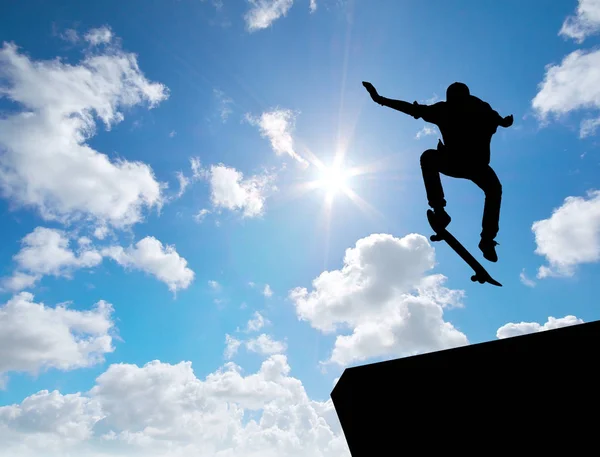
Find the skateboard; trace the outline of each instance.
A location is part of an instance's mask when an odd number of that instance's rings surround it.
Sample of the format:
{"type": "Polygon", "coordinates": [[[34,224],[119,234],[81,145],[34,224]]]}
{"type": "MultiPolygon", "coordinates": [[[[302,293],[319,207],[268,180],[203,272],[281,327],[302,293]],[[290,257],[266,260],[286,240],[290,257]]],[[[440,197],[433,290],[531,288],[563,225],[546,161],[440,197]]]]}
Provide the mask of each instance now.
{"type": "Polygon", "coordinates": [[[496,286],[503,287],[500,283],[491,277],[489,273],[485,269],[469,252],[453,235],[444,228],[440,228],[437,223],[434,212],[428,209],[427,214],[428,221],[430,225],[435,232],[435,234],[430,236],[430,240],[433,242],[437,242],[443,240],[474,270],[475,274],[470,278],[474,282],[479,282],[480,284],[489,283],[496,286]]]}

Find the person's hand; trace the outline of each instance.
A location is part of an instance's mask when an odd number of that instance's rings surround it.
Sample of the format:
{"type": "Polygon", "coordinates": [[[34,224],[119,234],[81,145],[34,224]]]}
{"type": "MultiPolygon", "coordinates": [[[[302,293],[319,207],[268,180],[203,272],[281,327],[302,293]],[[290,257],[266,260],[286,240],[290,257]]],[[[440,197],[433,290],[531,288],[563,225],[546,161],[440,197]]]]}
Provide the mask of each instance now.
{"type": "Polygon", "coordinates": [[[514,120],[513,115],[510,115],[503,118],[501,126],[505,128],[512,126],[514,120]]]}
{"type": "Polygon", "coordinates": [[[370,82],[363,81],[362,83],[363,85],[369,93],[371,97],[374,101],[378,103],[380,97],[375,88],[370,82]]]}

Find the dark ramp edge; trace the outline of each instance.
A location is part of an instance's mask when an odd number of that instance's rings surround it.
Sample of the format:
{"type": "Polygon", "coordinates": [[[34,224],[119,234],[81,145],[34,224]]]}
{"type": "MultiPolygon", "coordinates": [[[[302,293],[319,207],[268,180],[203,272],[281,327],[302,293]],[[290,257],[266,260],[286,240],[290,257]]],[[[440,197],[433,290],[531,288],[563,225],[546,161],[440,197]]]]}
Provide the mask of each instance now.
{"type": "Polygon", "coordinates": [[[426,454],[431,451],[458,452],[473,452],[480,456],[493,454],[516,455],[527,449],[539,452],[565,450],[570,455],[589,455],[599,453],[600,341],[600,320],[573,326],[383,362],[348,368],[343,373],[332,392],[331,397],[353,457],[408,456],[426,454]]]}

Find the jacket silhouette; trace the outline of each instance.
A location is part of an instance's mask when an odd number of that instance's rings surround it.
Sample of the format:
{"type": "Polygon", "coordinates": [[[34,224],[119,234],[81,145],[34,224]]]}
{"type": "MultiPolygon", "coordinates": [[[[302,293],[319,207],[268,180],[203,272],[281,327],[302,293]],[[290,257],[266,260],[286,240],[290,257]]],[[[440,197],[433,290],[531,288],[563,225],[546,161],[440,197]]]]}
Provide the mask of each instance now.
{"type": "Polygon", "coordinates": [[[456,178],[469,179],[482,189],[485,195],[481,236],[479,247],[487,261],[496,262],[498,258],[494,247],[498,244],[495,240],[499,230],[499,221],[502,192],[502,186],[496,174],[490,165],[491,140],[498,127],[509,128],[513,122],[513,115],[501,117],[489,104],[470,94],[470,90],[464,83],[456,82],[447,87],[446,100],[430,105],[424,105],[386,98],[379,95],[371,83],[362,82],[373,100],[379,104],[399,111],[438,126],[443,139],[438,141],[437,149],[426,150],[421,156],[420,161],[428,203],[442,227],[447,227],[452,220],[445,210],[446,203],[439,173],[456,178]]]}

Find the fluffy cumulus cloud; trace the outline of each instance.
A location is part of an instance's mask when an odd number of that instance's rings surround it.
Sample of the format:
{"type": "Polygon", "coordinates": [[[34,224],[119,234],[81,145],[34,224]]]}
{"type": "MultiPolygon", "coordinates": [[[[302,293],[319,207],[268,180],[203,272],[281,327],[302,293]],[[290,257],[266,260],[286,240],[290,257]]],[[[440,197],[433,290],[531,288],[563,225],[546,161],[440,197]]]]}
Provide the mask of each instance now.
{"type": "Polygon", "coordinates": [[[538,277],[543,278],[551,276],[573,276],[576,267],[580,264],[597,262],[600,258],[600,191],[590,191],[586,197],[567,197],[562,206],[554,210],[550,218],[544,220],[536,221],[532,226],[536,244],[536,254],[544,256],[549,263],[545,266],[541,266],[538,271],[538,277]]]}
{"type": "Polygon", "coordinates": [[[107,44],[111,42],[114,36],[111,29],[107,26],[103,26],[103,27],[91,29],[84,35],[84,39],[92,45],[95,46],[102,44],[107,44]]]}
{"type": "Polygon", "coordinates": [[[34,301],[34,296],[27,292],[21,292],[10,299],[0,307],[0,375],[4,376],[11,372],[24,372],[36,374],[42,370],[52,368],[63,370],[70,370],[93,365],[102,361],[105,354],[113,351],[111,332],[113,328],[112,313],[112,305],[104,301],[98,301],[91,310],[74,310],[64,304],[52,307],[34,301]]]}
{"type": "Polygon", "coordinates": [[[91,437],[93,433],[92,428],[102,417],[98,403],[78,393],[74,394],[63,395],[56,391],[51,392],[44,390],[27,397],[21,404],[0,407],[0,455],[4,456],[25,457],[31,457],[43,455],[66,455],[61,453],[63,449],[74,446],[91,437]]]}
{"type": "MultiPolygon", "coordinates": [[[[580,137],[584,138],[593,135],[600,124],[600,119],[597,114],[591,114],[600,110],[600,50],[594,48],[587,50],[577,50],[565,56],[560,64],[547,65],[545,77],[539,86],[539,90],[532,102],[532,106],[545,123],[550,115],[560,117],[577,110],[585,111],[586,114],[580,125],[580,137]]],[[[600,0],[579,0],[576,16],[571,16],[566,19],[560,31],[561,35],[572,38],[581,43],[587,36],[600,31],[600,0]]]]}
{"type": "Polygon", "coordinates": [[[243,173],[234,168],[223,165],[213,165],[210,169],[210,176],[211,196],[212,204],[217,208],[226,209],[232,211],[240,211],[244,217],[250,218],[260,216],[264,213],[265,203],[268,193],[276,189],[273,176],[269,174],[256,175],[245,178],[243,173]]]}
{"type": "Polygon", "coordinates": [[[573,39],[581,44],[588,36],[598,33],[600,30],[600,0],[579,0],[575,16],[571,15],[565,20],[559,33],[562,36],[573,39]]]}
{"type": "Polygon", "coordinates": [[[290,374],[291,370],[285,355],[277,354],[266,359],[255,373],[243,375],[240,366],[228,363],[202,380],[197,378],[189,362],[171,364],[154,361],[141,367],[129,364],[114,364],[97,378],[95,385],[88,392],[65,395],[58,392],[42,391],[17,404],[0,407],[0,455],[4,457],[77,455],[83,457],[140,456],[182,457],[191,455],[229,457],[278,457],[283,455],[293,457],[350,457],[349,452],[331,401],[320,402],[309,399],[301,382],[290,374]]]}
{"type": "Polygon", "coordinates": [[[185,289],[190,285],[194,278],[195,274],[187,265],[186,259],[180,256],[174,246],[166,245],[165,247],[160,241],[153,237],[147,236],[136,243],[135,245],[124,248],[120,246],[113,246],[102,249],[102,254],[107,257],[111,258],[123,267],[142,271],[154,276],[159,280],[168,285],[169,289],[174,292],[180,289],[185,289]]]}
{"type": "Polygon", "coordinates": [[[105,257],[109,257],[125,268],[137,269],[150,274],[166,284],[173,291],[187,288],[194,279],[194,272],[187,266],[187,262],[176,250],[174,246],[165,246],[154,237],[147,237],[137,242],[135,246],[123,247],[114,245],[101,248],[96,248],[88,237],[77,238],[78,249],[72,249],[70,235],[62,230],[37,227],[34,231],[25,236],[22,241],[22,248],[13,258],[17,266],[12,276],[2,279],[2,289],[14,292],[33,287],[45,275],[70,278],[76,269],[97,267],[105,257]]]}
{"type": "Polygon", "coordinates": [[[299,287],[289,292],[299,318],[309,322],[311,326],[324,332],[349,329],[352,333],[337,336],[329,362],[345,365],[373,357],[386,356],[404,356],[469,344],[467,337],[450,323],[444,320],[444,307],[460,306],[463,292],[443,288],[444,276],[425,274],[434,267],[435,259],[434,250],[423,235],[413,234],[400,238],[385,234],[374,234],[357,241],[356,245],[346,251],[342,269],[322,272],[312,283],[312,291],[299,287]]]}
{"type": "MultiPolygon", "coordinates": [[[[245,177],[241,171],[223,164],[213,165],[209,167],[204,167],[198,157],[190,158],[193,179],[207,181],[210,187],[210,196],[213,209],[217,212],[224,210],[240,213],[245,218],[252,218],[264,215],[266,200],[271,193],[279,190],[275,184],[277,174],[265,169],[261,173],[245,177]]],[[[200,223],[211,211],[205,208],[199,211],[194,217],[200,223]]]]}
{"type": "Polygon", "coordinates": [[[82,237],[79,241],[80,246],[78,252],[73,251],[69,245],[71,241],[64,231],[42,227],[37,227],[22,239],[22,248],[13,258],[17,265],[17,269],[10,278],[5,278],[2,282],[4,288],[13,291],[17,291],[31,287],[45,275],[69,277],[75,269],[95,267],[102,262],[102,255],[96,250],[90,246],[89,239],[82,237]]]}
{"type": "MultiPolygon", "coordinates": [[[[600,110],[600,50],[576,50],[565,57],[560,64],[551,65],[547,67],[545,77],[532,103],[533,107],[544,120],[551,114],[561,116],[576,110],[600,110]]],[[[580,130],[580,136],[584,137],[593,134],[598,123],[596,118],[588,118],[583,120],[580,130]]]]}
{"type": "Polygon", "coordinates": [[[227,334],[225,339],[226,343],[226,348],[224,354],[225,358],[229,359],[233,358],[241,347],[245,347],[248,351],[256,353],[264,356],[283,353],[287,350],[287,343],[273,339],[270,335],[264,333],[255,337],[245,340],[240,340],[227,334]]]}
{"type": "Polygon", "coordinates": [[[253,318],[248,321],[246,329],[247,332],[251,332],[258,331],[265,326],[270,324],[270,321],[263,316],[260,312],[256,311],[253,316],[253,318]]]}
{"type": "Polygon", "coordinates": [[[284,342],[278,341],[274,339],[270,336],[266,334],[262,334],[254,338],[252,338],[245,342],[246,347],[249,351],[264,355],[276,354],[285,352],[287,349],[287,344],[284,342]]]}
{"type": "MultiPolygon", "coordinates": [[[[60,60],[35,60],[24,54],[13,43],[4,43],[0,50],[0,95],[14,102],[19,109],[0,119],[0,191],[15,204],[36,208],[44,219],[65,222],[76,220],[91,220],[99,224],[125,227],[141,220],[144,209],[162,205],[162,185],[157,181],[151,168],[143,163],[111,158],[91,147],[87,142],[95,134],[98,120],[108,129],[123,120],[125,109],[144,103],[152,109],[168,97],[168,89],[161,84],[149,81],[139,68],[136,55],[122,51],[116,43],[100,48],[92,46],[77,64],[69,64],[60,60]]],[[[109,29],[97,29],[85,35],[91,44],[105,43],[113,39],[109,29]]]]}
{"type": "Polygon", "coordinates": [[[248,0],[251,6],[250,10],[245,15],[246,24],[248,31],[253,32],[267,28],[278,19],[287,15],[288,11],[293,7],[294,0],[248,0]]]}
{"type": "Polygon", "coordinates": [[[500,339],[513,337],[528,334],[570,326],[584,323],[584,321],[572,315],[568,315],[562,318],[548,317],[548,321],[544,324],[540,324],[536,322],[507,323],[498,329],[496,336],[500,339]]]}

